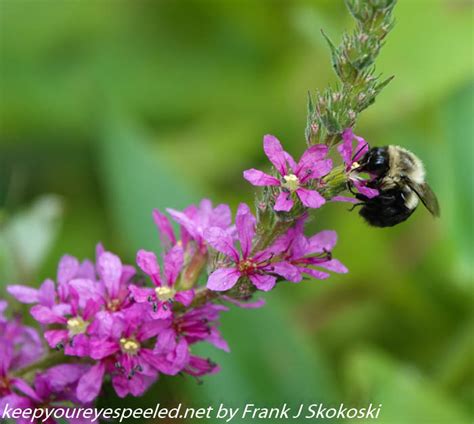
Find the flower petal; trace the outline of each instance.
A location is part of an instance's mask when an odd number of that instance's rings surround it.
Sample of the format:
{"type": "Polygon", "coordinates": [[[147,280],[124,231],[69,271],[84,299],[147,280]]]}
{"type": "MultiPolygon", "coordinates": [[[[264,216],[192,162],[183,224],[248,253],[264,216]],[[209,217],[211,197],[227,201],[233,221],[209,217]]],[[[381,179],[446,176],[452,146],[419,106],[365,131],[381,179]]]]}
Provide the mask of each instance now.
{"type": "Polygon", "coordinates": [[[354,151],[354,154],[353,161],[357,161],[363,157],[368,151],[369,150],[369,146],[368,142],[361,137],[354,135],[354,139],[355,138],[357,142],[356,147],[354,151]]]}
{"type": "Polygon", "coordinates": [[[319,208],[325,203],[325,199],[317,191],[301,188],[296,191],[296,192],[304,206],[311,208],[319,208]]]}
{"type": "Polygon", "coordinates": [[[342,264],[341,262],[336,259],[333,259],[316,265],[321,267],[337,273],[347,273],[348,271],[347,267],[342,264]]]}
{"type": "Polygon", "coordinates": [[[93,298],[99,300],[103,298],[105,294],[104,291],[104,287],[97,282],[89,279],[81,278],[73,278],[69,283],[69,285],[75,292],[78,295],[80,304],[85,305],[88,299],[93,298]]]}
{"type": "Polygon", "coordinates": [[[52,367],[46,370],[41,376],[47,377],[48,384],[53,391],[59,392],[63,390],[68,386],[76,382],[84,373],[86,366],[77,364],[61,364],[52,367]]]}
{"type": "Polygon", "coordinates": [[[279,186],[280,182],[278,179],[259,170],[251,168],[243,172],[243,177],[254,186],[279,186]]]}
{"type": "Polygon", "coordinates": [[[207,286],[208,289],[216,291],[224,291],[228,290],[234,286],[240,277],[240,274],[236,268],[219,268],[209,275],[207,286]]]}
{"type": "Polygon", "coordinates": [[[61,343],[65,343],[68,339],[68,332],[65,330],[49,330],[44,332],[44,337],[51,348],[55,348],[61,343]]]}
{"type": "Polygon", "coordinates": [[[122,262],[118,256],[109,252],[105,252],[98,258],[97,269],[98,273],[106,288],[111,298],[116,298],[118,294],[119,290],[119,285],[122,272],[122,262]]]}
{"type": "Polygon", "coordinates": [[[58,313],[52,309],[48,307],[41,305],[36,305],[31,308],[30,312],[34,319],[39,322],[43,324],[56,324],[54,323],[63,324],[66,322],[66,319],[58,313]]]}
{"type": "MultiPolygon", "coordinates": [[[[287,164],[289,164],[290,167],[293,172],[296,170],[298,165],[297,164],[293,157],[287,152],[285,151],[284,153],[287,164]]],[[[289,169],[288,171],[287,169],[288,173],[290,173],[289,169]]]]}
{"type": "Polygon", "coordinates": [[[157,258],[154,252],[148,251],[141,249],[137,253],[136,261],[141,270],[152,278],[155,284],[161,285],[160,272],[160,268],[158,263],[157,258]]]}
{"type": "Polygon", "coordinates": [[[366,182],[365,181],[353,180],[353,183],[356,188],[360,193],[364,195],[370,199],[378,196],[379,195],[379,191],[377,189],[373,189],[366,186],[366,182]]]}
{"type": "Polygon", "coordinates": [[[135,302],[141,303],[148,302],[149,297],[155,298],[155,292],[152,288],[144,287],[139,287],[135,285],[131,284],[128,287],[131,294],[135,302]]]}
{"type": "Polygon", "coordinates": [[[287,280],[293,282],[297,282],[301,281],[302,277],[301,273],[296,266],[284,261],[280,262],[273,263],[269,266],[270,272],[277,274],[281,276],[287,280]]]}
{"type": "Polygon", "coordinates": [[[62,285],[67,283],[73,278],[74,278],[79,269],[80,264],[78,260],[74,257],[69,255],[64,255],[61,259],[58,266],[57,278],[58,284],[62,285]]]}
{"type": "Polygon", "coordinates": [[[176,293],[175,297],[174,295],[174,300],[181,303],[182,304],[187,307],[190,306],[194,298],[195,293],[193,289],[190,290],[180,291],[176,293]]]}
{"type": "Polygon", "coordinates": [[[156,225],[158,229],[163,247],[168,248],[173,245],[176,244],[176,240],[172,226],[168,218],[157,209],[153,209],[153,218],[156,225]]]}
{"type": "Polygon", "coordinates": [[[262,274],[251,274],[249,277],[252,283],[260,290],[264,291],[268,291],[272,289],[275,285],[276,283],[276,277],[266,274],[260,275],[262,274]]]}
{"type": "Polygon", "coordinates": [[[231,211],[229,205],[225,204],[219,204],[210,212],[209,219],[209,225],[216,226],[225,229],[231,225],[232,221],[231,211]]]}
{"type": "Polygon", "coordinates": [[[12,386],[21,392],[37,402],[41,402],[43,400],[38,397],[38,396],[34,389],[24,380],[19,378],[12,378],[10,381],[12,386]]]}
{"type": "Polygon", "coordinates": [[[17,300],[22,303],[28,304],[37,303],[39,300],[39,293],[38,289],[26,286],[20,285],[8,285],[7,288],[7,292],[17,300]]]}
{"type": "Polygon", "coordinates": [[[177,244],[165,255],[164,260],[164,272],[166,281],[170,287],[173,285],[181,271],[183,265],[184,259],[184,251],[182,245],[177,244]]]}
{"type": "Polygon", "coordinates": [[[256,220],[249,208],[245,203],[241,203],[238,208],[235,220],[237,232],[241,247],[243,258],[247,258],[251,251],[252,245],[252,241],[255,235],[256,220]]]}
{"type": "Polygon", "coordinates": [[[38,299],[40,304],[51,307],[55,304],[55,300],[56,296],[55,286],[54,282],[50,279],[46,279],[40,287],[38,294],[38,299]]]}
{"type": "Polygon", "coordinates": [[[352,157],[352,141],[354,136],[351,128],[347,128],[342,135],[343,142],[336,147],[343,160],[346,166],[346,169],[350,168],[353,162],[352,157]]]}
{"type": "Polygon", "coordinates": [[[337,235],[336,231],[328,230],[323,230],[308,239],[308,246],[306,254],[315,253],[319,253],[328,252],[333,249],[337,242],[337,235]]]}
{"type": "Polygon", "coordinates": [[[314,278],[319,279],[326,279],[330,276],[328,273],[318,270],[310,268],[304,268],[302,267],[300,268],[302,272],[307,274],[314,278]]]}
{"type": "Polygon", "coordinates": [[[101,361],[99,363],[91,367],[80,379],[78,383],[77,390],[77,397],[81,402],[86,403],[92,402],[99,395],[102,385],[105,370],[105,366],[101,361]]]}
{"type": "Polygon", "coordinates": [[[271,135],[264,135],[264,151],[266,155],[280,174],[285,175],[287,174],[286,161],[285,153],[280,142],[275,136],[271,135]]]}
{"type": "Polygon", "coordinates": [[[274,206],[274,210],[277,211],[283,211],[287,212],[290,211],[293,206],[294,203],[290,192],[281,191],[277,198],[274,206]]]}
{"type": "Polygon", "coordinates": [[[142,324],[137,335],[138,342],[141,342],[149,339],[161,333],[165,330],[166,332],[170,325],[170,321],[164,320],[152,320],[142,324]]]}
{"type": "Polygon", "coordinates": [[[307,175],[308,172],[314,173],[313,172],[316,164],[321,161],[325,158],[328,152],[328,147],[324,144],[318,144],[312,146],[305,151],[301,157],[300,161],[298,163],[297,168],[293,171],[300,179],[304,179],[307,175]]]}
{"type": "Polygon", "coordinates": [[[96,278],[95,266],[93,262],[89,260],[86,259],[80,264],[79,269],[75,276],[75,278],[82,278],[86,279],[95,280],[96,278]]]}
{"type": "Polygon", "coordinates": [[[305,175],[301,177],[300,181],[303,183],[307,181],[308,179],[312,179],[319,178],[326,175],[331,171],[333,163],[331,159],[326,159],[314,163],[314,164],[305,171],[305,175]]]}
{"type": "Polygon", "coordinates": [[[90,339],[90,357],[96,360],[100,360],[109,356],[115,353],[119,350],[119,346],[117,342],[113,341],[109,341],[101,339],[90,339]]]}
{"type": "Polygon", "coordinates": [[[240,261],[239,260],[239,255],[234,247],[234,241],[232,237],[229,233],[218,227],[212,227],[204,231],[204,237],[208,244],[220,252],[231,258],[236,262],[240,261]]]}
{"type": "Polygon", "coordinates": [[[195,240],[200,238],[200,234],[198,230],[197,225],[194,221],[183,212],[168,208],[167,211],[174,220],[184,227],[191,236],[195,240]]]}
{"type": "Polygon", "coordinates": [[[222,337],[220,333],[217,329],[216,327],[211,327],[209,336],[206,340],[217,348],[226,352],[230,352],[230,349],[226,340],[222,337]]]}

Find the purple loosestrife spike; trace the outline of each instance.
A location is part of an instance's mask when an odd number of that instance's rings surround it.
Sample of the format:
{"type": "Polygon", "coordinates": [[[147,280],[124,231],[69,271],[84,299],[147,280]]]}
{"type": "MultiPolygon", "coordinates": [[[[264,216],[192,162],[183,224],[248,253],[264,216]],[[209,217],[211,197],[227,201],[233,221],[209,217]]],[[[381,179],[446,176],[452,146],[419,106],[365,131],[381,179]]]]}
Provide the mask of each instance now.
{"type": "Polygon", "coordinates": [[[237,233],[237,238],[240,243],[240,253],[236,246],[236,240],[231,235],[216,227],[208,229],[205,233],[206,241],[215,249],[227,257],[230,263],[229,267],[220,267],[210,274],[207,285],[210,290],[223,291],[231,289],[241,277],[247,277],[259,290],[268,291],[274,287],[278,276],[288,279],[294,278],[297,271],[294,266],[285,261],[276,261],[272,262],[272,258],[275,253],[268,249],[251,254],[253,241],[255,234],[256,219],[251,213],[249,207],[242,203],[239,207],[235,218],[237,233]]]}
{"type": "Polygon", "coordinates": [[[312,146],[305,151],[297,164],[290,154],[284,151],[279,140],[275,137],[267,134],[264,138],[264,152],[275,168],[280,175],[280,179],[255,169],[246,170],[243,174],[245,179],[255,186],[280,186],[281,190],[275,201],[274,209],[277,211],[290,211],[295,203],[292,195],[294,192],[304,206],[310,208],[319,208],[325,203],[325,199],[313,188],[313,183],[330,172],[332,168],[332,159],[326,159],[328,151],[327,146],[322,144],[312,146]]]}

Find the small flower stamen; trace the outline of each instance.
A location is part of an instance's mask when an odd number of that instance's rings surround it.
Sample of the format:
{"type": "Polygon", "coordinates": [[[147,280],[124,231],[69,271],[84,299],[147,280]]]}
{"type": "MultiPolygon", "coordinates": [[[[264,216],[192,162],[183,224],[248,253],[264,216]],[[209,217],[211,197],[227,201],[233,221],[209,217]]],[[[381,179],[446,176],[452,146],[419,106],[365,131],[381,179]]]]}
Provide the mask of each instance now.
{"type": "Polygon", "coordinates": [[[167,286],[160,286],[162,287],[157,287],[156,286],[155,291],[157,298],[161,301],[166,301],[170,300],[175,296],[176,292],[176,290],[171,287],[167,286]]]}
{"type": "Polygon", "coordinates": [[[132,355],[136,355],[140,349],[141,347],[139,342],[134,339],[121,338],[120,341],[120,345],[122,352],[128,354],[132,355]]]}
{"type": "Polygon", "coordinates": [[[79,316],[75,317],[74,317],[67,320],[67,326],[69,333],[69,334],[72,338],[73,336],[85,333],[89,325],[89,323],[83,320],[83,318],[79,316]]]}
{"type": "Polygon", "coordinates": [[[300,182],[297,176],[293,174],[289,174],[291,175],[287,175],[283,176],[284,181],[281,185],[282,187],[287,189],[292,192],[298,190],[299,187],[300,189],[300,182]]]}

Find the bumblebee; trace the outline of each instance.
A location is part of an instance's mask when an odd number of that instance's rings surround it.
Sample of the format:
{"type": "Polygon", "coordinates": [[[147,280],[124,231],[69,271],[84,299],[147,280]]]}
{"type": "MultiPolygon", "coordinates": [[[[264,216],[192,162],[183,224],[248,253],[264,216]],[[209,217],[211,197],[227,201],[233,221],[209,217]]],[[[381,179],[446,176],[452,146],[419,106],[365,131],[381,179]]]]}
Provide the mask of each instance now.
{"type": "Polygon", "coordinates": [[[370,225],[378,227],[388,227],[396,225],[408,219],[418,206],[420,200],[432,215],[436,217],[440,215],[439,203],[436,196],[425,180],[425,170],[422,161],[413,153],[399,146],[390,145],[388,146],[371,148],[361,159],[358,163],[354,163],[352,172],[363,173],[368,173],[373,177],[366,186],[379,190],[379,196],[370,198],[360,193],[355,194],[356,198],[361,201],[361,208],[359,213],[370,225]]]}

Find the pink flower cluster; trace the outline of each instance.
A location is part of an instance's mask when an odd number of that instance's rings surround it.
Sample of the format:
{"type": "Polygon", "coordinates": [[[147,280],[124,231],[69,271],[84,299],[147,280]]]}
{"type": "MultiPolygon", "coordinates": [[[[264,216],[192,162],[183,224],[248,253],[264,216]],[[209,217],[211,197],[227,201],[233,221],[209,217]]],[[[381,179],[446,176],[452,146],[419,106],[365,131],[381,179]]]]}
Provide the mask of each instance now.
{"type": "MultiPolygon", "coordinates": [[[[219,313],[227,310],[227,306],[208,303],[190,309],[195,294],[194,289],[183,289],[182,285],[195,256],[206,254],[206,246],[200,235],[206,220],[216,225],[230,227],[230,209],[222,204],[214,209],[208,200],[203,200],[198,208],[193,206],[182,212],[170,211],[171,215],[184,222],[181,227],[181,240],[176,240],[170,221],[158,211],[154,211],[154,217],[163,239],[167,242],[162,271],[155,254],[141,249],[137,255],[137,264],[152,286],[145,282],[145,277],[137,275],[135,267],[124,264],[118,256],[103,249],[101,245],[97,246],[95,263],[88,260],[82,262],[67,254],[59,262],[56,283],[49,278],[37,289],[19,285],[8,286],[8,292],[18,301],[32,305],[30,313],[42,327],[44,337],[50,348],[63,351],[64,355],[78,358],[78,365],[69,365],[68,393],[73,393],[75,403],[90,404],[99,394],[105,377],[109,378],[118,396],[123,397],[127,395],[140,396],[161,374],[174,375],[181,373],[197,377],[218,371],[218,367],[210,360],[193,355],[190,347],[197,342],[206,342],[227,351],[228,347],[218,331],[219,313]],[[177,312],[177,303],[187,308],[177,312]]],[[[5,368],[2,386],[10,392],[0,394],[9,396],[18,393],[5,368]]],[[[22,393],[31,399],[32,392],[24,389],[22,393]]],[[[31,347],[25,346],[24,351],[29,352],[31,347]]]]}
{"type": "MultiPolygon", "coordinates": [[[[186,374],[197,377],[216,372],[219,367],[210,360],[193,354],[192,348],[195,343],[205,342],[225,351],[230,349],[218,330],[220,313],[229,309],[222,302],[228,302],[243,307],[260,307],[262,302],[246,303],[254,290],[269,291],[282,281],[297,283],[307,277],[322,279],[329,277],[329,272],[347,273],[346,267],[331,256],[338,237],[334,231],[322,231],[310,237],[304,234],[307,211],[294,216],[294,225],[263,247],[257,240],[257,220],[246,204],[240,203],[233,223],[230,206],[222,204],[215,207],[205,198],[198,206],[192,205],[182,211],[167,209],[170,218],[156,209],[153,213],[164,251],[161,260],[151,251],[139,250],[136,256],[136,266],[124,264],[118,256],[97,245],[95,262],[65,255],[60,260],[55,281],[47,278],[38,289],[20,285],[10,285],[7,292],[18,301],[31,306],[30,313],[39,324],[46,343],[52,351],[57,350],[60,359],[28,381],[17,377],[18,373],[47,354],[47,349],[36,330],[21,324],[17,318],[8,319],[3,315],[7,303],[0,300],[0,405],[27,407],[54,405],[90,405],[100,394],[104,380],[110,381],[118,396],[140,396],[162,375],[186,374]],[[206,287],[198,287],[199,276],[209,271],[206,287]],[[234,289],[240,281],[251,291],[244,295],[234,289]]],[[[254,185],[278,188],[271,205],[276,212],[290,212],[297,202],[305,208],[319,208],[326,201],[317,190],[325,183],[321,179],[333,169],[326,146],[316,145],[306,150],[297,164],[274,136],[264,136],[264,151],[276,169],[276,177],[254,169],[244,171],[244,177],[254,185]]],[[[353,161],[353,132],[344,134],[344,144],[340,150],[349,174],[353,161]]],[[[366,190],[362,181],[353,182],[359,191],[366,190]]]]}

